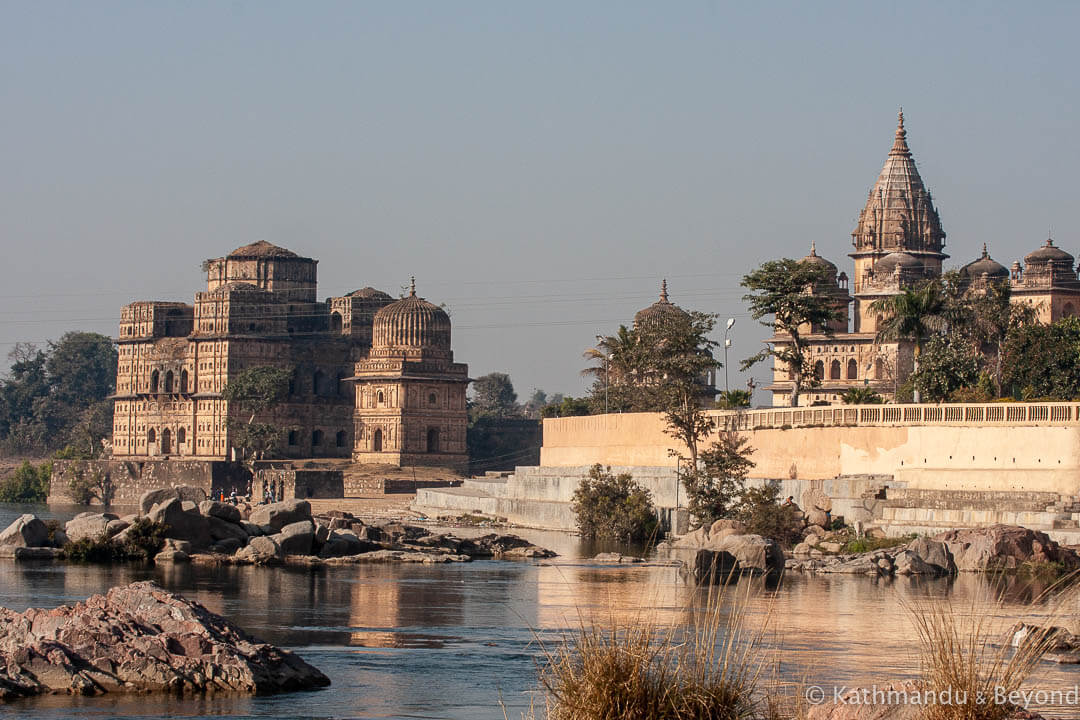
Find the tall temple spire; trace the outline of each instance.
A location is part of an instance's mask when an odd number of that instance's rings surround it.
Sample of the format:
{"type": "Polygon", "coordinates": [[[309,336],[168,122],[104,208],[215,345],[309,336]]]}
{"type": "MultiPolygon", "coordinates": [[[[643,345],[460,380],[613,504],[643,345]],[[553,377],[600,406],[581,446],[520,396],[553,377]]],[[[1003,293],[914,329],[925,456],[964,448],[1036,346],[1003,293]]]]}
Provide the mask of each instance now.
{"type": "Polygon", "coordinates": [[[666,278],[662,280],[660,299],[661,302],[669,302],[668,297],[666,278]]]}

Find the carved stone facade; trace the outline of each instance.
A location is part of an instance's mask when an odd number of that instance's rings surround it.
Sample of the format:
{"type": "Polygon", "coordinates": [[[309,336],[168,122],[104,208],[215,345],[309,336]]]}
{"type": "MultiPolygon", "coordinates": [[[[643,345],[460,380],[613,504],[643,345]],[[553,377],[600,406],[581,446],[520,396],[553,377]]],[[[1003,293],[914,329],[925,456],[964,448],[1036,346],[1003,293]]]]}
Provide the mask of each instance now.
{"type": "MultiPolygon", "coordinates": [[[[411,410],[406,436],[417,427],[437,427],[442,434],[434,449],[412,443],[409,453],[372,454],[354,430],[360,400],[385,385],[403,390],[406,384],[359,377],[358,364],[369,359],[385,362],[385,350],[372,347],[376,317],[381,309],[398,304],[387,294],[368,287],[321,303],[316,300],[316,261],[261,241],[206,262],[207,290],[196,293],[194,305],[172,302],[135,302],[123,308],[118,340],[119,356],[114,412],[113,455],[118,457],[145,458],[178,457],[207,460],[232,459],[228,419],[244,421],[222,396],[225,385],[241,371],[258,366],[284,367],[293,372],[287,399],[255,420],[281,428],[277,455],[288,458],[347,457],[364,454],[362,461],[438,465],[466,462],[464,389],[468,382],[466,365],[449,362],[432,364],[425,355],[425,386],[446,395],[446,401],[438,406],[421,403],[411,410]]],[[[440,336],[442,359],[450,358],[448,317],[440,336]]],[[[410,377],[409,390],[420,391],[410,377]]]]}
{"type": "MultiPolygon", "coordinates": [[[[854,387],[870,387],[890,399],[913,369],[913,347],[907,342],[877,343],[876,338],[882,318],[870,308],[875,301],[898,293],[926,279],[941,277],[943,261],[949,257],[943,252],[946,236],[928,190],[924,186],[907,143],[903,116],[900,112],[893,145],[852,234],[854,270],[852,294],[848,295],[848,278],[831,263],[817,255],[815,244],[803,262],[822,264],[832,272],[830,282],[809,291],[832,297],[841,317],[831,328],[831,337],[820,328],[802,328],[818,386],[800,393],[800,405],[840,402],[840,394],[854,387]],[[849,321],[848,303],[854,303],[849,321]]],[[[980,288],[993,281],[1010,281],[1013,301],[1031,304],[1042,323],[1077,314],[1080,309],[1080,286],[1074,257],[1047,240],[1045,245],[1013,264],[1011,271],[993,260],[983,244],[982,256],[960,268],[960,276],[969,284],[980,288]]],[[[783,362],[774,362],[772,383],[764,389],[773,392],[773,406],[790,405],[792,374],[783,362]]],[[[768,342],[781,345],[791,340],[787,335],[776,334],[768,342]]]]}

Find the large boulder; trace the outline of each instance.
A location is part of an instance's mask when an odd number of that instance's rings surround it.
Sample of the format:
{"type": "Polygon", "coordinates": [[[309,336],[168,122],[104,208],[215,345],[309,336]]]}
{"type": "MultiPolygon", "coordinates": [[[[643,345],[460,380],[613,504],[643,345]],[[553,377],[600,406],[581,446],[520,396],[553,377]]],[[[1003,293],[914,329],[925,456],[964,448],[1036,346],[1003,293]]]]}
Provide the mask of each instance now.
{"type": "Polygon", "coordinates": [[[247,546],[238,550],[236,554],[237,558],[243,559],[258,564],[280,563],[284,555],[280,547],[274,539],[264,536],[251,537],[247,546]]]}
{"type": "Polygon", "coordinates": [[[206,500],[198,504],[199,510],[204,516],[211,517],[216,517],[234,523],[238,523],[242,520],[241,511],[237,506],[227,503],[211,500],[206,500]]]}
{"type": "Polygon", "coordinates": [[[905,549],[896,554],[892,559],[894,572],[898,575],[908,575],[931,576],[939,574],[937,569],[924,561],[922,557],[911,550],[905,549]]]}
{"type": "Polygon", "coordinates": [[[0,534],[0,545],[8,545],[20,547],[42,547],[49,544],[49,532],[46,524],[32,514],[24,514],[17,519],[0,534]]]}
{"type": "Polygon", "coordinates": [[[304,500],[287,500],[282,502],[258,506],[253,509],[248,520],[252,523],[261,527],[266,534],[273,534],[278,532],[287,525],[298,522],[312,519],[310,503],[304,500]]]}
{"type": "Polygon", "coordinates": [[[190,541],[194,548],[204,548],[209,546],[213,539],[210,533],[210,528],[208,520],[198,512],[197,508],[193,510],[185,510],[183,506],[185,501],[175,497],[153,507],[147,516],[151,521],[165,524],[167,528],[165,532],[165,537],[190,541]]]}
{"type": "Polygon", "coordinates": [[[292,653],[258,641],[202,605],[166,591],[149,581],[110,589],[106,595],[91,596],[85,602],[53,609],[30,609],[20,614],[0,607],[0,678],[0,700],[47,693],[95,695],[107,692],[159,692],[182,693],[221,691],[260,693],[309,689],[329,685],[330,679],[292,653]]]}
{"type": "Polygon", "coordinates": [[[705,543],[705,548],[715,549],[719,549],[722,543],[727,537],[735,535],[741,535],[746,533],[746,524],[740,521],[731,519],[717,519],[710,527],[708,531],[708,538],[705,543]]]}
{"type": "Polygon", "coordinates": [[[924,537],[920,537],[908,544],[906,549],[916,554],[927,564],[934,568],[937,575],[949,575],[957,573],[957,568],[954,558],[947,545],[943,542],[924,537]]]}
{"type": "Polygon", "coordinates": [[[96,540],[106,536],[109,522],[117,517],[103,514],[91,513],[82,513],[65,524],[65,532],[70,542],[77,542],[84,539],[96,540]]]}
{"type": "Polygon", "coordinates": [[[319,556],[325,558],[349,556],[380,549],[380,545],[360,539],[356,533],[350,530],[338,530],[332,532],[320,550],[319,556]]]}
{"type": "Polygon", "coordinates": [[[249,536],[246,530],[240,525],[213,515],[205,516],[212,540],[217,541],[228,539],[233,539],[239,542],[241,547],[246,544],[249,536]]]}
{"type": "Polygon", "coordinates": [[[1059,565],[1063,570],[1070,571],[1080,568],[1080,558],[1075,551],[1061,546],[1043,533],[1018,526],[998,524],[989,527],[948,531],[935,536],[933,540],[943,543],[954,558],[956,567],[960,571],[1004,571],[1017,569],[1022,566],[1059,565]]]}
{"type": "Polygon", "coordinates": [[[808,525],[815,526],[825,527],[829,525],[829,515],[823,510],[815,508],[812,508],[807,510],[805,514],[808,525]]]}
{"type": "Polygon", "coordinates": [[[311,520],[304,520],[284,526],[279,533],[272,536],[285,555],[306,555],[311,554],[315,535],[315,527],[311,520]]]}
{"type": "Polygon", "coordinates": [[[739,561],[740,569],[744,572],[749,572],[757,574],[775,574],[783,571],[785,564],[785,557],[782,549],[776,541],[752,534],[745,535],[731,535],[724,538],[716,549],[730,553],[739,561]]]}
{"type": "Polygon", "coordinates": [[[140,514],[147,515],[154,505],[160,504],[170,499],[175,498],[185,501],[200,503],[206,499],[206,492],[200,488],[189,486],[177,486],[173,487],[148,490],[141,495],[139,501],[140,514]]]}
{"type": "Polygon", "coordinates": [[[693,576],[696,584],[724,584],[732,582],[738,578],[741,572],[740,562],[730,551],[702,549],[696,553],[693,568],[693,576]]]}

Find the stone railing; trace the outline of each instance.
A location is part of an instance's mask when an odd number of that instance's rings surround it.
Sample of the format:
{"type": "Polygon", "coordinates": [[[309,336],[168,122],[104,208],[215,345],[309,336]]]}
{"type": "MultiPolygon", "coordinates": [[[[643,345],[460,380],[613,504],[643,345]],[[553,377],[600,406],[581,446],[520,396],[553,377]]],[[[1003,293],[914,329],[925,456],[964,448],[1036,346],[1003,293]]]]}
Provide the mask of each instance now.
{"type": "Polygon", "coordinates": [[[832,406],[798,408],[782,408],[715,413],[719,429],[730,430],[779,429],[799,427],[832,426],[969,425],[1080,425],[1080,403],[990,403],[986,404],[943,404],[832,406]]]}

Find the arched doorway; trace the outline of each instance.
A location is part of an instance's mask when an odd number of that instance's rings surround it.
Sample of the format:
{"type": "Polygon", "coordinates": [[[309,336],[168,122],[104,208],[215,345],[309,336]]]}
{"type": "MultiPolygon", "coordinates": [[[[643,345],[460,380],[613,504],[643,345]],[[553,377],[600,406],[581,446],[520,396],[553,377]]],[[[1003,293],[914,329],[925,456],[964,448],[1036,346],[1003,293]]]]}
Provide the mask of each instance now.
{"type": "Polygon", "coordinates": [[[440,433],[438,428],[429,428],[427,434],[427,453],[435,453],[439,452],[439,435],[440,433]]]}
{"type": "Polygon", "coordinates": [[[830,367],[830,379],[837,380],[841,379],[841,365],[839,360],[832,360],[830,367]]]}
{"type": "Polygon", "coordinates": [[[165,376],[164,387],[164,391],[166,394],[170,394],[173,392],[174,380],[174,375],[171,370],[166,372],[165,376]]]}
{"type": "Polygon", "coordinates": [[[376,429],[373,434],[372,439],[372,450],[375,452],[381,452],[383,449],[383,435],[381,429],[376,429]]]}
{"type": "Polygon", "coordinates": [[[854,359],[849,359],[847,367],[847,379],[857,379],[858,369],[857,361],[854,359]]]}
{"type": "Polygon", "coordinates": [[[343,322],[342,315],[337,312],[333,312],[330,317],[330,331],[336,333],[341,333],[343,328],[343,322]]]}
{"type": "Polygon", "coordinates": [[[160,452],[164,455],[170,454],[171,450],[171,431],[167,428],[161,432],[161,447],[160,452]]]}
{"type": "Polygon", "coordinates": [[[188,391],[188,371],[185,369],[181,371],[180,378],[180,385],[179,392],[182,394],[186,394],[188,391]]]}
{"type": "Polygon", "coordinates": [[[159,370],[155,370],[151,372],[150,385],[150,394],[157,394],[159,385],[159,370]]]}
{"type": "Polygon", "coordinates": [[[823,362],[819,360],[815,362],[814,367],[814,377],[819,380],[824,379],[824,366],[823,362]]]}

